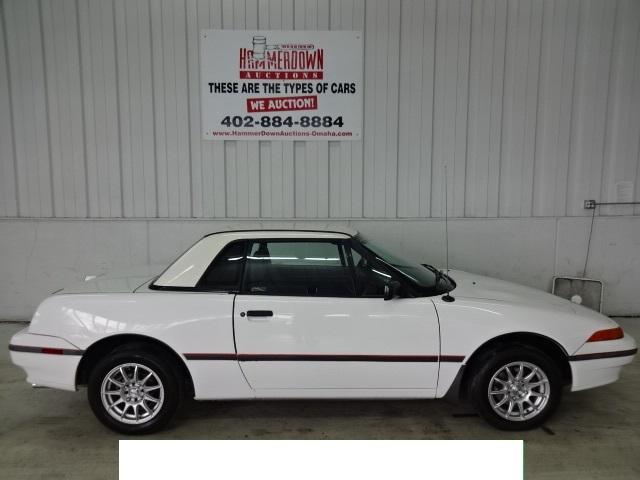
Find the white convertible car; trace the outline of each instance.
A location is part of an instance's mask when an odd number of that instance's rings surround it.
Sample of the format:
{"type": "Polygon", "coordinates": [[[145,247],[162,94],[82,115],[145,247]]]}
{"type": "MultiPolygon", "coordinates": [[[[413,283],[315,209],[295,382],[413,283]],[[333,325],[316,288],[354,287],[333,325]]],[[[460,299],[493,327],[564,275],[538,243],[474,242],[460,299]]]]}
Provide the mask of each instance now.
{"type": "Polygon", "coordinates": [[[90,407],[105,425],[122,433],[144,433],[155,431],[168,423],[183,398],[209,399],[302,398],[439,398],[446,395],[467,398],[490,424],[508,430],[528,429],[542,424],[556,409],[564,386],[576,391],[617,381],[622,366],[631,362],[637,350],[635,341],[609,318],[541,291],[459,271],[442,272],[431,266],[408,262],[354,233],[289,230],[274,230],[217,232],[201,239],[161,274],[151,279],[136,277],[101,277],[52,295],[39,306],[28,328],[14,335],[9,346],[13,362],[24,369],[31,384],[69,390],[87,385],[90,407]]]}

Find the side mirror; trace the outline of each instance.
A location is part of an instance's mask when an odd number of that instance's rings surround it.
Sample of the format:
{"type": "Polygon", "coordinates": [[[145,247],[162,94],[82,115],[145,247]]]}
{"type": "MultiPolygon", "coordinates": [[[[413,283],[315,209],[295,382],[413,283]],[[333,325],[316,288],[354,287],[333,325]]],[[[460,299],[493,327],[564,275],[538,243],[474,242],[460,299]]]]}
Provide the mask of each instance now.
{"type": "Polygon", "coordinates": [[[401,284],[394,279],[384,286],[384,293],[383,297],[385,301],[391,300],[399,295],[401,288],[401,284]]]}

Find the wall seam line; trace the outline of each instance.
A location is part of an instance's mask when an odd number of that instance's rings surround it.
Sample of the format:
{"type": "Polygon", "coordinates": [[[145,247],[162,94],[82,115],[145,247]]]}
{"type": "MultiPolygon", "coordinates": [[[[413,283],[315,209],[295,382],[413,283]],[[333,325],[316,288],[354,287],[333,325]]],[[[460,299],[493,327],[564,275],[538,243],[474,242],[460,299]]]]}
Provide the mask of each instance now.
{"type": "Polygon", "coordinates": [[[2,21],[2,30],[5,54],[5,66],[7,78],[7,87],[9,99],[9,111],[11,131],[13,164],[14,168],[13,174],[15,190],[14,194],[16,217],[20,217],[20,201],[18,175],[18,165],[16,147],[16,139],[15,118],[13,92],[13,87],[11,79],[11,74],[9,56],[9,50],[5,9],[6,5],[4,2],[0,2],[0,21],[2,21]]]}
{"type": "Polygon", "coordinates": [[[502,194],[501,181],[503,174],[503,153],[504,134],[503,136],[505,121],[504,122],[505,112],[505,91],[506,85],[508,41],[509,35],[509,8],[510,2],[507,0],[505,10],[505,33],[503,57],[503,70],[502,79],[500,129],[500,138],[498,152],[498,175],[496,180],[497,190],[497,199],[496,218],[502,218],[501,211],[501,200],[502,194]]]}
{"type": "Polygon", "coordinates": [[[468,54],[467,65],[467,88],[466,117],[465,140],[464,171],[464,178],[462,179],[463,187],[462,212],[464,217],[467,215],[466,207],[467,193],[467,183],[469,164],[469,138],[470,134],[469,123],[469,117],[471,94],[471,65],[473,30],[473,4],[470,4],[469,29],[468,54]]]}
{"type": "Polygon", "coordinates": [[[569,212],[569,204],[570,200],[569,196],[572,165],[571,159],[574,152],[573,145],[573,140],[575,133],[575,124],[574,120],[576,105],[576,81],[578,69],[578,62],[580,50],[580,44],[579,44],[581,29],[582,2],[579,2],[577,12],[577,25],[575,37],[575,49],[573,66],[573,70],[570,111],[569,116],[569,141],[567,163],[567,173],[565,187],[566,192],[564,210],[566,216],[569,212]]]}
{"type": "Polygon", "coordinates": [[[615,5],[611,41],[611,45],[608,62],[609,64],[608,69],[604,123],[603,128],[604,130],[602,146],[602,160],[600,170],[600,184],[598,193],[601,200],[605,200],[610,197],[605,195],[606,188],[605,184],[606,156],[611,134],[609,130],[611,110],[611,105],[612,89],[616,86],[612,85],[612,81],[614,74],[614,66],[615,50],[617,35],[618,16],[619,0],[616,0],[615,5]]]}
{"type": "Polygon", "coordinates": [[[396,103],[396,143],[395,148],[396,152],[395,156],[396,160],[395,170],[396,174],[395,185],[395,192],[394,218],[398,218],[398,205],[399,177],[397,173],[399,165],[400,147],[400,97],[402,65],[401,66],[402,48],[402,15],[404,2],[401,1],[399,5],[398,24],[398,50],[397,85],[398,99],[396,103]]]}
{"type": "MultiPolygon", "coordinates": [[[[121,98],[120,91],[120,71],[118,49],[118,40],[116,14],[116,0],[112,2],[113,23],[112,21],[114,40],[114,54],[115,76],[116,100],[116,112],[118,139],[118,158],[120,182],[120,216],[125,217],[124,188],[123,148],[122,141],[122,127],[120,102],[121,98]]],[[[127,57],[128,59],[128,48],[125,48],[127,57]]],[[[126,38],[126,23],[125,26],[124,24],[126,38]]],[[[133,203],[133,194],[132,196],[132,205],[133,203]]]]}
{"type": "MultiPolygon", "coordinates": [[[[40,36],[40,45],[42,56],[42,68],[44,85],[43,92],[45,99],[45,115],[47,142],[47,155],[49,166],[49,177],[48,181],[50,190],[49,195],[49,200],[51,203],[51,216],[56,217],[56,205],[54,193],[53,168],[51,133],[51,125],[49,111],[49,95],[48,88],[49,84],[46,65],[45,54],[44,30],[42,8],[42,0],[38,0],[37,4],[38,12],[38,17],[40,36]]],[[[42,192],[40,192],[40,207],[42,211],[42,192]]],[[[39,177],[42,172],[39,171],[39,177]]]]}
{"type": "MultiPolygon", "coordinates": [[[[191,105],[189,92],[190,80],[191,76],[189,66],[189,30],[188,17],[187,0],[184,1],[184,14],[185,18],[184,22],[185,32],[185,55],[187,95],[186,94],[187,122],[187,153],[189,176],[189,185],[190,201],[189,203],[190,217],[194,217],[195,206],[194,204],[196,200],[194,195],[193,182],[193,166],[191,133],[191,105]]],[[[197,10],[197,3],[196,5],[196,12],[197,10]]]]}
{"type": "Polygon", "coordinates": [[[437,63],[438,13],[439,0],[435,0],[434,17],[433,50],[433,68],[432,89],[431,112],[431,131],[430,154],[430,163],[429,167],[430,171],[430,183],[431,181],[429,196],[429,218],[434,218],[434,177],[433,173],[434,157],[434,150],[435,136],[434,138],[435,128],[436,93],[437,75],[436,69],[437,63]]]}
{"type": "Polygon", "coordinates": [[[152,122],[153,156],[154,173],[155,183],[154,193],[155,193],[155,218],[159,218],[159,197],[158,188],[159,184],[157,150],[157,136],[155,87],[155,72],[153,30],[151,0],[148,0],[149,17],[149,31],[150,53],[150,60],[151,102],[152,122]]]}
{"type": "MultiPolygon", "coordinates": [[[[541,106],[540,103],[540,88],[542,77],[543,51],[543,45],[545,24],[544,19],[544,3],[541,8],[542,8],[540,25],[540,34],[538,58],[538,66],[536,90],[536,103],[534,129],[532,169],[530,202],[529,215],[533,217],[535,210],[536,165],[539,163],[536,160],[538,151],[537,147],[539,136],[538,122],[539,122],[541,106]]],[[[553,12],[555,17],[555,8],[556,4],[554,3],[553,8],[554,8],[553,12]]]]}

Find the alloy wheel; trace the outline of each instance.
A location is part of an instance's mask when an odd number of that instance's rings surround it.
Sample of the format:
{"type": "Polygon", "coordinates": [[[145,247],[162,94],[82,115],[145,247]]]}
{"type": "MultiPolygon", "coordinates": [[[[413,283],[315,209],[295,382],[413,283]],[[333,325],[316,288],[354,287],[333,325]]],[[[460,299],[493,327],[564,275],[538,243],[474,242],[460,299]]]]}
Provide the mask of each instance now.
{"type": "Polygon", "coordinates": [[[544,410],[550,398],[550,382],[545,372],[538,366],[532,363],[524,361],[510,363],[499,368],[490,380],[487,393],[490,405],[496,414],[509,421],[525,421],[534,418],[544,410]]]}
{"type": "Polygon", "coordinates": [[[103,405],[109,415],[118,421],[123,423],[136,425],[148,422],[158,414],[164,402],[164,388],[161,380],[157,373],[147,366],[139,363],[124,363],[113,368],[105,376],[102,383],[100,392],[103,405]]]}

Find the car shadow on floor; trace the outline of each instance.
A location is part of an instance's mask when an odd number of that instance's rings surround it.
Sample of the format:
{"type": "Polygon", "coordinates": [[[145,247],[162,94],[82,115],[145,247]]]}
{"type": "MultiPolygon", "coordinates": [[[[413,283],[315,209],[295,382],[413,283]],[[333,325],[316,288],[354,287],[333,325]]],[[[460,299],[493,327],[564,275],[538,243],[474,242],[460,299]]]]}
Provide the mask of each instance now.
{"type": "Polygon", "coordinates": [[[563,436],[563,432],[575,431],[575,424],[592,421],[592,417],[598,414],[601,397],[608,395],[605,388],[597,391],[566,393],[556,413],[543,427],[523,432],[508,432],[498,430],[488,425],[468,404],[451,402],[446,400],[261,400],[239,401],[206,401],[186,400],[167,432],[168,436],[186,433],[207,438],[297,438],[301,435],[305,438],[363,438],[502,439],[549,440],[549,436],[563,436]]]}
{"type": "Polygon", "coordinates": [[[395,400],[389,401],[371,400],[277,400],[239,401],[212,401],[202,402],[188,399],[183,405],[171,426],[169,435],[180,435],[187,430],[196,435],[208,433],[225,438],[432,438],[450,439],[455,438],[501,438],[501,433],[487,425],[469,406],[438,400],[395,400]]]}

